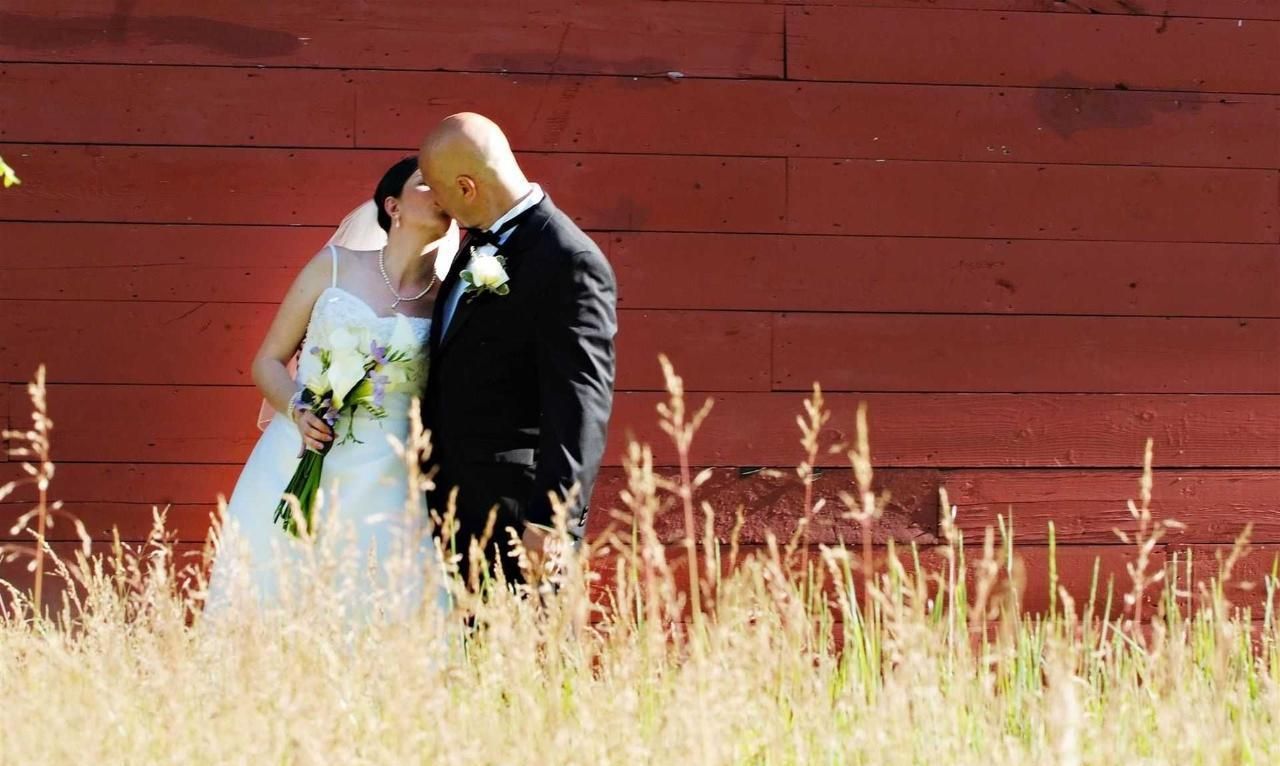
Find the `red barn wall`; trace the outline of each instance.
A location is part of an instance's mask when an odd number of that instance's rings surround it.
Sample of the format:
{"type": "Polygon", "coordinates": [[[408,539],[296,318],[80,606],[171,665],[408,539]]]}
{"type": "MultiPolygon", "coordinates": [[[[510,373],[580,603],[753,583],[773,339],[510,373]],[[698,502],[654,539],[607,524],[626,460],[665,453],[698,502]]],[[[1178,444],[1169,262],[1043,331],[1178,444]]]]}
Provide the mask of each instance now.
{"type": "MultiPolygon", "coordinates": [[[[794,418],[811,383],[821,380],[836,413],[823,438],[848,441],[858,401],[869,402],[874,458],[894,499],[879,537],[928,542],[938,531],[937,487],[947,487],[963,528],[976,533],[1012,506],[1017,540],[1036,561],[1053,518],[1065,560],[1083,572],[1100,553],[1111,572],[1122,559],[1112,528],[1125,527],[1146,437],[1155,438],[1156,509],[1189,525],[1156,552],[1158,561],[1190,546],[1204,554],[1252,521],[1259,569],[1280,549],[1280,10],[1277,0],[846,0],[842,2],[353,2],[7,0],[0,12],[0,152],[25,181],[0,195],[0,424],[28,423],[24,381],[47,363],[58,472],[53,491],[102,538],[117,524],[126,539],[142,539],[154,504],[169,505],[170,524],[183,541],[202,540],[217,493],[228,493],[257,435],[249,362],[284,286],[391,161],[411,149],[432,122],[457,110],[482,110],[506,127],[530,172],[604,247],[620,277],[619,395],[598,507],[609,506],[627,433],[656,441],[660,463],[675,462],[653,422],[662,384],[655,355],[669,353],[697,399],[712,395],[717,405],[693,452],[696,464],[720,468],[705,493],[725,512],[748,505],[747,543],[789,534],[800,509],[794,481],[738,476],[740,467],[795,465],[801,455],[794,418]]],[[[819,493],[832,497],[848,479],[841,455],[827,455],[819,493]]],[[[30,497],[0,503],[3,532],[30,497]]],[[[821,527],[813,539],[832,541],[843,528],[821,527]]]]}

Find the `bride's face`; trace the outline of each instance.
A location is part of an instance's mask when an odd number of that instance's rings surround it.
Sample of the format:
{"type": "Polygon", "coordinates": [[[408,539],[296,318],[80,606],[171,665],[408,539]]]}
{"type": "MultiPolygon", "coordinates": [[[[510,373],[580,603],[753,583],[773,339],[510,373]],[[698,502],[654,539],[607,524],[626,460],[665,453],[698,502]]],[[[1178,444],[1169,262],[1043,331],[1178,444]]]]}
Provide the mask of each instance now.
{"type": "Polygon", "coordinates": [[[416,170],[403,186],[398,202],[403,225],[424,227],[441,237],[448,228],[451,220],[441,209],[437,203],[432,189],[424,180],[420,170],[416,170]]]}

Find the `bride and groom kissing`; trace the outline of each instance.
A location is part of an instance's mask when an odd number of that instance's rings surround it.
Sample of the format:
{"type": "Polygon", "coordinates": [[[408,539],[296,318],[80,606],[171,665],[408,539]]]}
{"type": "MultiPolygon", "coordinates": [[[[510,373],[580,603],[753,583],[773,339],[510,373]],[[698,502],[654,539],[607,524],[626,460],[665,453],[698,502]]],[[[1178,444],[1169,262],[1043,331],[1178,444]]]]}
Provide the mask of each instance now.
{"type": "MultiPolygon", "coordinates": [[[[500,127],[481,115],[465,113],[446,118],[425,138],[418,156],[403,159],[388,170],[370,200],[347,217],[328,245],[311,259],[292,283],[253,362],[253,379],[274,411],[244,468],[224,512],[205,611],[227,610],[249,600],[269,604],[281,599],[281,553],[299,544],[289,532],[303,528],[319,539],[330,528],[347,527],[366,578],[379,579],[381,566],[409,539],[413,571],[428,572],[445,550],[457,553],[463,578],[474,583],[481,567],[500,567],[507,583],[522,582],[514,541],[536,556],[545,550],[552,530],[554,498],[566,503],[570,532],[580,539],[593,483],[603,454],[615,372],[616,282],[601,249],[525,177],[500,127]],[[414,513],[416,486],[396,445],[408,439],[413,402],[432,441],[423,469],[433,477],[425,504],[432,514],[414,513]],[[428,522],[448,510],[456,522],[445,534],[428,522]],[[309,499],[319,487],[323,502],[313,510],[309,499]]],[[[426,591],[426,578],[411,578],[412,599],[446,598],[426,591]]]]}

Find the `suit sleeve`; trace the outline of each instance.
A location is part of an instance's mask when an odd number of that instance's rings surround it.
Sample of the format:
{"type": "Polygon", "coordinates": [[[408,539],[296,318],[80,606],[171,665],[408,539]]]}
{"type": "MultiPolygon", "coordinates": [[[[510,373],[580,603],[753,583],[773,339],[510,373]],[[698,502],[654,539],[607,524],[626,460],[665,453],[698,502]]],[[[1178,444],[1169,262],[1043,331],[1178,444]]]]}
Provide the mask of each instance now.
{"type": "Polygon", "coordinates": [[[546,525],[552,524],[553,508],[547,493],[564,497],[575,483],[579,485],[578,499],[569,509],[569,529],[580,536],[585,526],[586,507],[604,452],[607,425],[611,410],[615,374],[616,282],[611,268],[600,251],[583,251],[563,260],[564,267],[553,279],[536,326],[540,404],[540,447],[533,494],[526,504],[525,520],[546,525]]]}

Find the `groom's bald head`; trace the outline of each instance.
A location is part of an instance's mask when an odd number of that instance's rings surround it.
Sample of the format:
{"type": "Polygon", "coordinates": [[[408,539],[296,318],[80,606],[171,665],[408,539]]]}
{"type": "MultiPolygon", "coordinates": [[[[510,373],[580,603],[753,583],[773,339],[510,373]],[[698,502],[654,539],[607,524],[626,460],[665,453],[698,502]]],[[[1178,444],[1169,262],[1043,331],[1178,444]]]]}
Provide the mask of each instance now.
{"type": "Polygon", "coordinates": [[[508,140],[498,125],[488,118],[475,113],[460,113],[445,118],[423,141],[422,154],[478,167],[502,164],[510,164],[515,162],[508,140]]]}
{"type": "Polygon", "coordinates": [[[506,137],[496,123],[480,114],[461,113],[445,118],[424,140],[418,157],[424,178],[432,188],[439,206],[465,227],[486,227],[505,213],[526,192],[529,185],[517,162],[506,137]]]}

